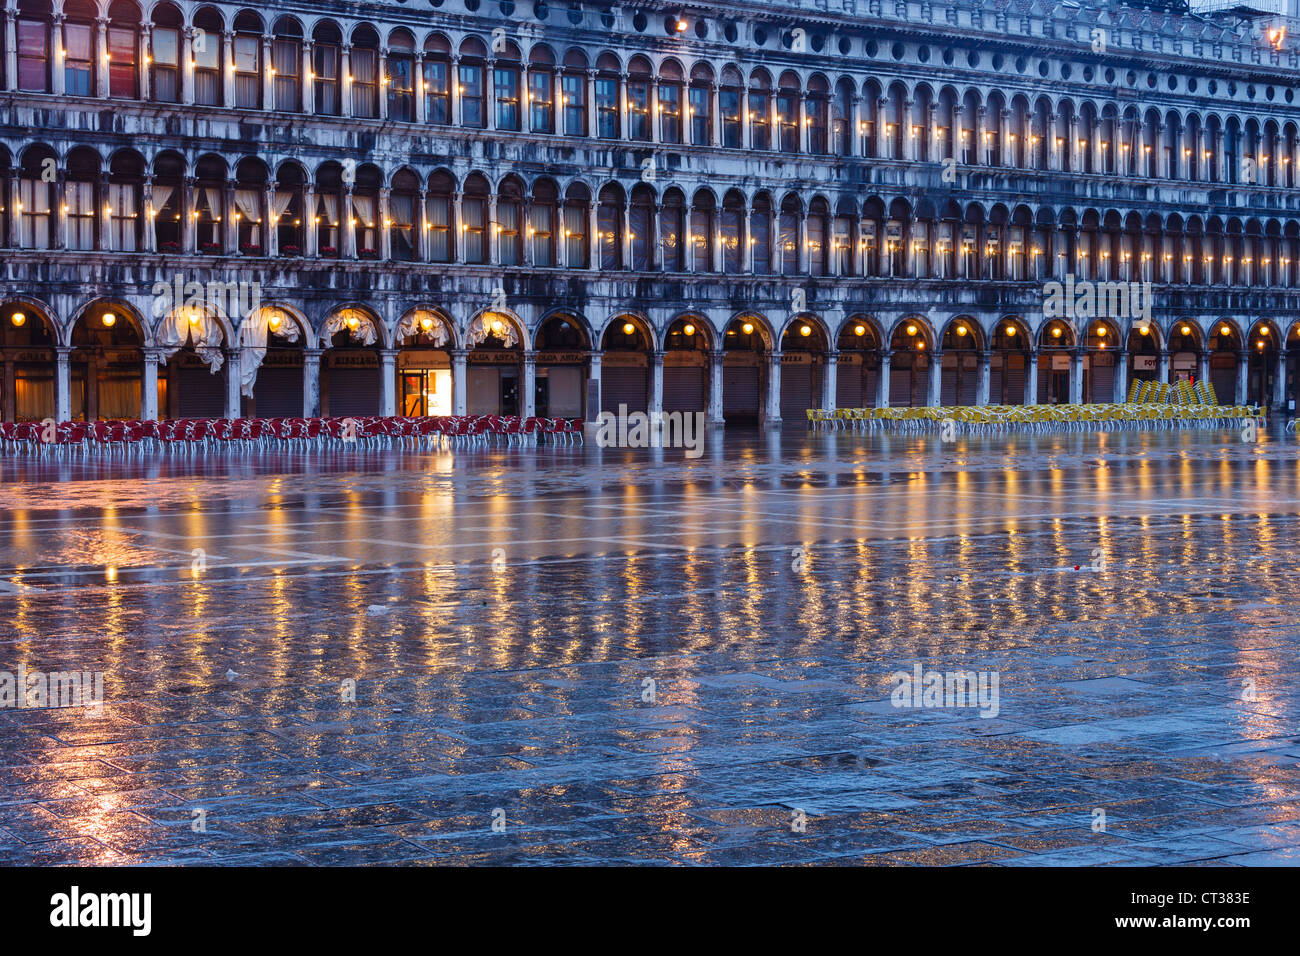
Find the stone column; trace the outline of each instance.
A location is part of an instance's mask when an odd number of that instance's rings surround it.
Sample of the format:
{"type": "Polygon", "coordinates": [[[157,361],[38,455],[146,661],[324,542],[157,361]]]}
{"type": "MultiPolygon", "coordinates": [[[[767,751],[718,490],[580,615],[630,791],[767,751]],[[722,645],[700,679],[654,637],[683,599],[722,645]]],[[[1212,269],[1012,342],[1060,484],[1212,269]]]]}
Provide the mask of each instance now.
{"type": "Polygon", "coordinates": [[[821,408],[828,411],[836,410],[837,392],[838,351],[831,351],[826,354],[823,373],[821,408]]]}
{"type": "Polygon", "coordinates": [[[389,51],[386,47],[381,47],[377,54],[377,73],[379,82],[377,112],[378,119],[382,122],[388,119],[388,87],[386,69],[387,56],[389,51]]]}
{"type": "Polygon", "coordinates": [[[96,18],[96,54],[93,66],[95,73],[95,86],[94,95],[103,99],[107,99],[109,95],[109,60],[107,42],[107,32],[108,20],[104,18],[96,18]]]}
{"type": "Polygon", "coordinates": [[[265,218],[266,226],[263,237],[263,248],[266,255],[273,258],[278,256],[278,238],[279,218],[274,213],[276,185],[272,180],[267,185],[264,191],[264,200],[266,211],[265,218]]]}
{"type": "Polygon", "coordinates": [[[523,354],[523,417],[534,417],[536,413],[536,350],[525,350],[523,354]]]}
{"type": "Polygon", "coordinates": [[[1159,363],[1158,380],[1163,383],[1168,384],[1170,379],[1169,378],[1170,367],[1169,366],[1169,352],[1165,349],[1161,349],[1159,353],[1159,363]]]}
{"type": "Polygon", "coordinates": [[[1127,400],[1129,352],[1122,350],[1116,354],[1116,361],[1114,382],[1113,403],[1123,403],[1127,400]]]}
{"type": "Polygon", "coordinates": [[[315,348],[305,348],[304,353],[303,380],[303,416],[307,418],[320,417],[320,367],[322,350],[315,348]]]}
{"type": "Polygon", "coordinates": [[[428,246],[428,238],[427,189],[421,188],[417,200],[418,204],[413,225],[414,255],[416,261],[427,261],[429,257],[428,246]]]}
{"type": "Polygon", "coordinates": [[[650,415],[662,415],[663,407],[663,381],[664,351],[656,350],[652,353],[651,384],[648,411],[650,415]]]}
{"type": "Polygon", "coordinates": [[[990,404],[991,384],[991,361],[992,353],[986,350],[981,352],[979,356],[977,391],[976,405],[984,406],[990,404]]]}
{"type": "Polygon", "coordinates": [[[72,351],[71,347],[56,347],[55,417],[58,422],[71,421],[71,393],[70,356],[72,351]]]}
{"type": "Polygon", "coordinates": [[[585,416],[586,421],[591,422],[597,420],[601,411],[601,366],[602,352],[592,350],[589,354],[589,366],[588,385],[594,384],[594,406],[587,400],[587,396],[592,394],[593,390],[589,388],[584,398],[585,416]]]}
{"type": "Polygon", "coordinates": [[[179,68],[181,88],[181,104],[186,105],[193,105],[195,100],[195,86],[193,41],[196,30],[192,27],[185,27],[182,32],[182,39],[179,68]]]}
{"type": "Polygon", "coordinates": [[[601,267],[601,239],[598,227],[598,200],[590,199],[588,206],[588,231],[587,231],[589,267],[592,271],[599,271],[601,267]]]}
{"type": "Polygon", "coordinates": [[[108,199],[110,192],[109,175],[105,172],[100,177],[94,190],[95,198],[95,221],[97,225],[97,248],[101,251],[111,251],[113,247],[112,240],[112,212],[111,205],[108,199]]]}
{"type": "Polygon", "coordinates": [[[143,372],[140,416],[142,421],[158,421],[158,368],[163,355],[162,351],[157,349],[146,349],[143,354],[143,372]]]}
{"type": "Polygon", "coordinates": [[[1031,349],[1026,358],[1025,390],[1024,399],[1024,405],[1038,405],[1038,365],[1039,355],[1037,349],[1031,349]]]}
{"type": "Polygon", "coordinates": [[[1272,404],[1275,409],[1285,410],[1286,404],[1287,362],[1287,352],[1285,348],[1279,348],[1277,354],[1272,404]]]}
{"type": "Polygon", "coordinates": [[[390,190],[386,187],[380,190],[378,206],[378,220],[376,224],[380,240],[378,252],[381,260],[387,261],[392,258],[391,243],[391,229],[390,190]]]}
{"type": "MultiPolygon", "coordinates": [[[[223,215],[221,224],[217,228],[218,234],[224,236],[223,252],[228,255],[237,253],[239,249],[238,210],[235,199],[235,182],[227,179],[223,187],[223,215]]],[[[188,251],[192,254],[195,250],[195,244],[197,237],[197,217],[191,216],[191,233],[188,251]]],[[[191,187],[191,209],[197,209],[197,197],[191,187]]],[[[195,183],[194,179],[188,179],[187,184],[195,183]]]]}
{"type": "Polygon", "coordinates": [[[937,351],[929,354],[927,399],[926,404],[930,407],[939,407],[942,402],[941,386],[942,382],[942,353],[937,351]]]}
{"type": "Polygon", "coordinates": [[[224,415],[225,419],[236,419],[240,417],[241,407],[241,382],[242,350],[238,348],[227,348],[225,352],[226,360],[224,369],[226,390],[224,415]]]}
{"type": "Polygon", "coordinates": [[[380,409],[380,415],[386,417],[392,417],[396,415],[396,361],[398,353],[396,349],[381,349],[380,354],[381,382],[380,409]]]}
{"type": "Polygon", "coordinates": [[[357,255],[355,216],[353,205],[353,189],[352,185],[346,185],[343,194],[339,213],[341,241],[340,254],[341,258],[353,258],[357,255]]]}
{"type": "Polygon", "coordinates": [[[1208,383],[1210,376],[1210,354],[1208,350],[1202,350],[1199,355],[1198,366],[1198,377],[1199,381],[1208,383]]]}
{"type": "Polygon", "coordinates": [[[453,221],[451,225],[454,254],[453,258],[456,263],[465,264],[465,233],[462,209],[463,201],[463,194],[459,191],[453,194],[452,203],[453,221]]]}
{"type": "Polygon", "coordinates": [[[1249,353],[1245,351],[1240,351],[1238,358],[1234,404],[1243,406],[1247,400],[1247,390],[1249,359],[1249,353]]]}
{"type": "Polygon", "coordinates": [[[16,9],[6,7],[5,12],[5,91],[13,91],[17,90],[16,15],[16,9]]]}
{"type": "Polygon", "coordinates": [[[65,74],[61,52],[63,48],[63,36],[62,27],[66,17],[61,13],[56,13],[51,16],[50,23],[51,42],[49,47],[51,58],[51,91],[53,95],[63,95],[65,91],[65,74]]]}
{"type": "Polygon", "coordinates": [[[463,349],[451,349],[453,401],[452,414],[458,416],[465,416],[467,408],[467,358],[470,351],[463,349]]]}
{"type": "Polygon", "coordinates": [[[340,78],[339,82],[340,96],[340,117],[352,117],[352,84],[351,71],[350,44],[345,43],[340,46],[340,78]]]}
{"type": "Polygon", "coordinates": [[[779,427],[781,423],[780,396],[780,387],[782,355],[781,351],[772,351],[769,355],[768,391],[766,404],[765,427],[779,427]]]}
{"type": "Polygon", "coordinates": [[[301,93],[302,111],[309,116],[315,113],[314,80],[313,46],[311,38],[307,38],[302,41],[301,48],[301,56],[300,73],[302,85],[301,93]]]}
{"type": "Polygon", "coordinates": [[[1083,400],[1083,351],[1079,349],[1070,351],[1069,388],[1069,399],[1072,404],[1080,404],[1083,400]]]}
{"type": "Polygon", "coordinates": [[[276,109],[274,89],[274,71],[272,53],[272,37],[269,33],[261,37],[262,95],[262,109],[267,111],[276,109]]]}
{"type": "Polygon", "coordinates": [[[586,99],[585,103],[587,114],[587,135],[592,138],[597,138],[599,133],[596,87],[597,74],[595,70],[587,70],[586,93],[586,99]]]}
{"type": "Polygon", "coordinates": [[[886,112],[889,101],[882,97],[877,99],[876,126],[874,132],[876,143],[876,158],[886,158],[888,154],[886,149],[887,143],[887,129],[886,112]]]}
{"type": "Polygon", "coordinates": [[[891,360],[892,352],[885,348],[881,354],[879,377],[877,388],[876,407],[883,408],[889,407],[889,383],[891,375],[891,360]]]}
{"type": "Polygon", "coordinates": [[[16,201],[20,194],[18,169],[11,169],[9,175],[9,195],[12,206],[7,220],[8,232],[8,245],[12,248],[18,248],[21,243],[21,224],[22,216],[21,212],[17,207],[16,201]]]}
{"type": "Polygon", "coordinates": [[[459,56],[452,56],[449,68],[449,110],[448,123],[452,126],[461,126],[461,106],[459,80],[459,56]]]}
{"type": "Polygon", "coordinates": [[[303,253],[307,258],[318,256],[318,225],[316,221],[316,198],[314,184],[309,182],[304,188],[303,233],[303,253]]]}
{"type": "Polygon", "coordinates": [[[723,404],[723,351],[719,349],[714,349],[709,351],[709,379],[708,422],[712,425],[724,425],[723,404]]]}
{"type": "Polygon", "coordinates": [[[228,108],[234,107],[236,102],[235,95],[233,41],[235,34],[231,31],[223,31],[222,38],[221,72],[223,85],[223,105],[228,108]]]}

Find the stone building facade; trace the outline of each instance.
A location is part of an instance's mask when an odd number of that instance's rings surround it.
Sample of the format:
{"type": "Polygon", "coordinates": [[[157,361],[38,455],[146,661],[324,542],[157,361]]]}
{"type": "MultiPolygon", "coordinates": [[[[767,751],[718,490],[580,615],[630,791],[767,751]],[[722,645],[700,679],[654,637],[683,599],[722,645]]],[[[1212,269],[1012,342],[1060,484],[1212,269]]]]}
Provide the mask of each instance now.
{"type": "Polygon", "coordinates": [[[0,334],[4,419],[478,413],[593,417],[600,409],[703,410],[713,422],[802,422],[808,406],[1112,400],[1135,378],[1209,378],[1221,396],[1293,411],[1300,338],[1300,104],[1296,104],[1296,46],[1275,21],[1196,16],[1086,0],[1077,8],[1034,0],[784,0],[691,4],[468,0],[247,5],[166,0],[4,0],[0,89],[0,334]]]}

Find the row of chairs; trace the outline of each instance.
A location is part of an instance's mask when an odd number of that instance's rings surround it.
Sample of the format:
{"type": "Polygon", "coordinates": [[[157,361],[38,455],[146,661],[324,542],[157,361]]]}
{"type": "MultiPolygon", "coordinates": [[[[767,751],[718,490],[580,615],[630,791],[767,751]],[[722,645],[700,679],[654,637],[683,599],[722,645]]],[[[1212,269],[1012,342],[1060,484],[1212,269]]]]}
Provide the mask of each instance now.
{"type": "Polygon", "coordinates": [[[1128,404],[1187,405],[1218,406],[1219,402],[1212,382],[1203,380],[1193,383],[1183,380],[1171,384],[1157,381],[1140,381],[1135,379],[1130,382],[1127,399],[1128,404]]]}
{"type": "Polygon", "coordinates": [[[508,444],[547,441],[570,443],[582,441],[583,423],[580,419],[486,415],[467,416],[284,418],[252,419],[183,419],[160,421],[32,422],[0,423],[0,450],[30,453],[43,450],[68,451],[91,449],[124,451],[158,449],[193,450],[214,447],[271,449],[295,447],[319,448],[355,444],[386,447],[487,443],[504,439],[508,444]]]}
{"type": "Polygon", "coordinates": [[[1257,406],[1226,406],[1212,405],[1112,403],[1108,404],[1014,405],[861,408],[828,410],[807,409],[808,424],[814,428],[913,432],[977,430],[983,432],[1009,430],[1037,432],[1127,429],[1140,430],[1159,428],[1217,428],[1233,426],[1245,419],[1259,418],[1261,413],[1257,406]]]}

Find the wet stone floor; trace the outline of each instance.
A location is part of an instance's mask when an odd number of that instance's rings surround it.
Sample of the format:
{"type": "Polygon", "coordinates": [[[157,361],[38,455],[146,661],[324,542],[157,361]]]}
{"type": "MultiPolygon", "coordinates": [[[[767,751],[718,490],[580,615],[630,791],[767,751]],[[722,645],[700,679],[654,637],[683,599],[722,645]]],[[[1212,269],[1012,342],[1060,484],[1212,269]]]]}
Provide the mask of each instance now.
{"type": "Polygon", "coordinates": [[[709,435],[702,455],[582,446],[148,455],[0,460],[0,673],[102,672],[103,707],[0,707],[0,864],[448,864],[1259,865],[1300,863],[1300,560],[1300,475],[1295,438],[1275,431],[1247,444],[1233,431],[972,438],[818,435],[794,427],[771,435],[737,429],[709,435]],[[979,673],[976,699],[933,691],[930,674],[979,673]],[[892,674],[920,672],[921,688],[909,702],[892,674]]]}

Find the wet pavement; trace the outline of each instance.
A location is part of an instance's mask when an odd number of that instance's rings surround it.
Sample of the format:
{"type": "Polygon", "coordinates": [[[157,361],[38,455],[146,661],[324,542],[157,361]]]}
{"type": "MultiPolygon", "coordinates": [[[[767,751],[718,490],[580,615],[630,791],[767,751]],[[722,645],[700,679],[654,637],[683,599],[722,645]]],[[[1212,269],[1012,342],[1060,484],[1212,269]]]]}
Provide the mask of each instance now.
{"type": "Polygon", "coordinates": [[[102,671],[104,707],[0,709],[0,864],[582,863],[923,865],[1300,864],[1300,624],[1297,619],[1300,476],[1295,439],[1275,432],[1245,444],[1235,432],[1125,433],[974,439],[811,434],[793,427],[778,436],[732,428],[692,461],[677,451],[561,447],[176,455],[0,460],[0,672],[102,671]],[[893,673],[975,672],[987,678],[982,708],[951,694],[900,701],[893,673]]]}

